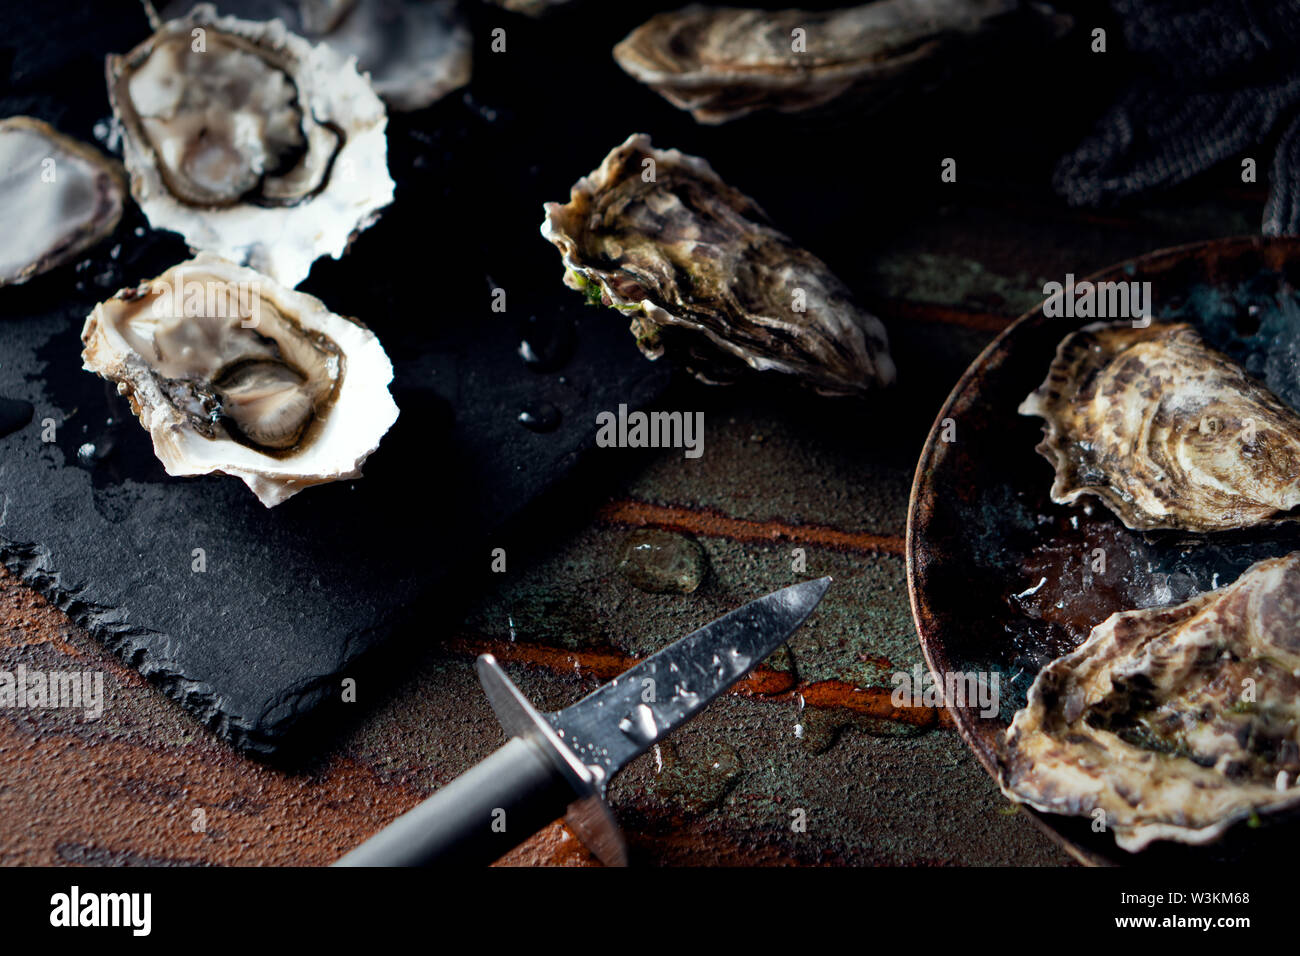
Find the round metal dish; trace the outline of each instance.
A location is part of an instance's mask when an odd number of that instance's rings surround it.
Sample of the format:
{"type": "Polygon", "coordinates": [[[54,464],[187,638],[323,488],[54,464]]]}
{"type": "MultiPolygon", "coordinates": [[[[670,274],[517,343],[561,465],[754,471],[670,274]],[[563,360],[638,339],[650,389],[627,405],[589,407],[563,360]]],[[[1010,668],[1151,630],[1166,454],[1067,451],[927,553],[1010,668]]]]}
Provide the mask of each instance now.
{"type": "MultiPolygon", "coordinates": [[[[1000,713],[983,719],[974,708],[949,706],[961,735],[995,780],[998,774],[998,742],[1042,665],[1080,644],[1094,626],[1116,611],[1175,602],[1230,582],[1255,561],[1300,549],[1300,528],[1295,524],[1271,529],[1208,535],[1130,532],[1100,503],[1084,508],[1055,505],[1048,499],[1052,467],[1033,450],[1041,435],[1041,420],[1018,415],[1017,406],[1043,380],[1061,338],[1097,318],[1047,318],[1040,307],[1017,320],[983,351],[956,385],[935,421],[918,464],[911,495],[907,536],[908,581],[914,617],[923,651],[934,676],[973,671],[1000,675],[1000,713]],[[1092,566],[1098,549],[1106,555],[1104,572],[1092,566]]],[[[1185,246],[1145,255],[1086,278],[1151,282],[1153,320],[1189,321],[1198,327],[1209,344],[1234,357],[1293,407],[1300,407],[1300,240],[1250,237],[1185,246]]],[[[1137,856],[1118,849],[1109,833],[1093,833],[1089,820],[1041,814],[1020,808],[1082,862],[1141,864],[1279,859],[1293,852],[1300,830],[1275,818],[1260,827],[1237,826],[1216,845],[1203,847],[1158,842],[1137,856]]]]}

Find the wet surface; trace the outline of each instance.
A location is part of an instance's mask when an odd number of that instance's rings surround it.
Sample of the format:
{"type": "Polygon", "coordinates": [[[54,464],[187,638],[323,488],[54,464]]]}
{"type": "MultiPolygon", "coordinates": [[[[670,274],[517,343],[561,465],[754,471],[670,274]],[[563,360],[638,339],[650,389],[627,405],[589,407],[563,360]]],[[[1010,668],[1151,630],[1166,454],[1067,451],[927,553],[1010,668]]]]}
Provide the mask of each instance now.
{"type": "MultiPolygon", "coordinates": [[[[1115,213],[1068,210],[1045,191],[1052,160],[1080,136],[1080,109],[1060,109],[1059,86],[1085,87],[1098,108],[1121,78],[1083,53],[1010,61],[988,78],[926,101],[925,125],[908,112],[870,120],[871,149],[845,149],[845,128],[818,130],[786,117],[704,129],[613,70],[607,88],[586,75],[648,6],[632,2],[590,18],[590,6],[559,13],[550,26],[597,56],[561,56],[524,21],[475,4],[479,37],[499,19],[509,26],[514,60],[477,48],[475,89],[389,130],[400,204],[339,263],[319,263],[306,289],[375,326],[397,366],[401,461],[386,465],[387,443],[362,481],[297,514],[271,537],[291,555],[313,526],[355,574],[386,554],[372,536],[339,543],[334,511],[381,482],[408,504],[387,517],[419,566],[445,559],[473,568],[445,615],[435,594],[368,665],[355,667],[356,703],[332,703],[330,722],[306,752],[264,763],[238,754],[161,695],[71,619],[0,570],[0,665],[93,670],[105,674],[105,714],[95,722],[63,709],[0,710],[0,863],[320,864],[330,861],[499,746],[502,738],[472,671],[475,655],[491,651],[542,709],[562,708],[672,640],[765,591],[828,573],[836,583],[815,616],[745,681],[617,778],[610,794],[637,864],[1066,864],[1070,857],[1003,800],[942,709],[894,703],[892,676],[923,663],[907,601],[903,538],[914,465],[936,411],[970,360],[1052,279],[1089,272],[1129,256],[1192,239],[1254,231],[1265,194],[1176,190],[1115,213]],[[677,382],[661,406],[706,412],[704,456],[685,461],[680,453],[597,448],[564,483],[487,541],[460,549],[431,534],[453,522],[462,500],[429,479],[465,462],[429,438],[502,421],[519,440],[505,468],[529,468],[542,441],[513,420],[522,403],[540,396],[569,412],[591,384],[567,370],[539,371],[519,351],[525,339],[539,356],[550,339],[525,321],[567,315],[576,327],[609,328],[608,349],[624,343],[642,369],[621,317],[589,309],[561,284],[558,257],[536,234],[542,200],[557,200],[633,127],[651,131],[657,144],[706,155],[724,177],[762,203],[775,222],[831,265],[886,322],[901,378],[891,395],[840,403],[762,386],[715,390],[677,382]],[[692,594],[648,594],[615,570],[619,546],[630,531],[647,528],[693,537],[710,568],[692,594]],[[468,407],[447,365],[422,353],[432,329],[471,350],[496,342],[517,391],[485,408],[468,407]],[[523,113],[541,118],[546,136],[512,139],[508,124],[523,113]],[[959,155],[960,183],[939,184],[935,156],[959,155]],[[466,164],[480,167],[501,188],[473,194],[466,164]],[[403,456],[422,447],[432,467],[410,471],[403,456]],[[517,76],[530,66],[548,81],[521,91],[517,76]],[[489,573],[488,550],[506,549],[507,571],[489,573]],[[507,290],[508,313],[491,312],[491,289],[507,290]],[[411,241],[383,242],[388,224],[411,241]],[[460,246],[475,268],[456,269],[460,246]]],[[[51,355],[5,396],[48,385],[63,397],[36,405],[34,421],[0,444],[7,465],[18,446],[87,484],[102,522],[126,522],[165,479],[131,427],[94,471],[76,464],[77,450],[119,419],[95,378],[78,371],[76,332],[110,269],[124,281],[159,272],[182,254],[129,220],[89,265],[0,292],[0,324],[50,308],[51,355]],[[53,447],[36,441],[43,417],[60,423],[53,447]]],[[[99,84],[98,48],[128,49],[141,34],[130,16],[97,33],[42,30],[14,53],[18,75],[57,48],[99,84]]],[[[89,140],[104,103],[35,91],[15,104],[89,140]]],[[[248,492],[227,478],[185,483],[216,517],[196,530],[219,542],[248,492]]],[[[558,823],[508,857],[518,864],[583,865],[594,861],[558,823]]],[[[231,666],[254,669],[285,653],[273,628],[231,666]]],[[[0,350],[0,380],[6,381],[16,352],[0,350]]],[[[84,0],[76,22],[89,23],[97,2],[84,0]]],[[[247,629],[234,609],[222,634],[247,629]]],[[[209,568],[234,558],[210,548],[209,568]]],[[[189,543],[174,558],[189,574],[189,543]]],[[[78,514],[52,499],[51,516],[78,514]]]]}
{"type": "Polygon", "coordinates": [[[26,426],[32,419],[34,412],[34,407],[29,401],[10,399],[0,397],[0,438],[26,426]]]}

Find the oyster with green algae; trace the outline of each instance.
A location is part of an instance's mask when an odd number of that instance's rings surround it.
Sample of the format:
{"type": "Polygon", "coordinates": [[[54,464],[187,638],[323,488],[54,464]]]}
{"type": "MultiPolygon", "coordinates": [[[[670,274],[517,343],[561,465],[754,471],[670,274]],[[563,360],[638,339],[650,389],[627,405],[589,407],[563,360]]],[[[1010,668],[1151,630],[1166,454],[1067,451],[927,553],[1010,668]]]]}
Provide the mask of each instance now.
{"type": "Polygon", "coordinates": [[[1101,499],[1131,530],[1176,529],[1205,532],[1251,527],[1289,517],[1300,504],[1300,417],[1226,356],[1206,346],[1192,326],[1180,323],[1134,328],[1127,324],[1094,323],[1068,336],[1060,343],[1046,381],[1021,404],[1020,413],[1045,418],[1044,439],[1037,449],[1057,470],[1050,497],[1059,504],[1073,504],[1087,494],[1101,499]]]}
{"type": "Polygon", "coordinates": [[[1300,557],[1300,552],[1258,563],[1229,586],[1203,594],[1181,605],[1116,613],[1098,626],[1078,649],[1048,664],[1030,687],[1027,706],[1016,714],[1000,749],[1000,784],[1008,797],[1042,811],[1104,820],[1120,848],[1138,852],[1156,839],[1198,844],[1214,841],[1235,822],[1300,806],[1300,557]]]}
{"type": "Polygon", "coordinates": [[[637,133],[611,152],[598,169],[573,186],[569,203],[546,203],[542,234],[559,249],[566,268],[565,284],[627,315],[639,347],[651,360],[669,352],[705,382],[729,382],[750,371],[785,373],[826,394],[851,394],[892,382],[895,374],[884,328],[878,319],[853,303],[848,291],[824,263],[772,227],[758,204],[722,181],[705,160],[673,150],[656,150],[646,135],[637,133]]]}

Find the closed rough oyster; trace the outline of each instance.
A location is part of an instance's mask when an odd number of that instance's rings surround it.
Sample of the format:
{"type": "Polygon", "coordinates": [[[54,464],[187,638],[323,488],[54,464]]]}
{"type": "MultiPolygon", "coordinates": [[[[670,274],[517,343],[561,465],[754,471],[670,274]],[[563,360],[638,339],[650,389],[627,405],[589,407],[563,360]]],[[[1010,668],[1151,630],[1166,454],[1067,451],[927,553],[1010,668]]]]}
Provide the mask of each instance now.
{"type": "Polygon", "coordinates": [[[677,11],[657,14],[615,46],[614,57],[625,71],[704,123],[719,124],[764,108],[790,112],[818,107],[855,90],[864,98],[879,98],[909,85],[926,85],[956,54],[1009,33],[1064,33],[1071,21],[1040,5],[1011,0],[883,0],[835,11],[767,10],[693,5],[677,11]]]}
{"type": "Polygon", "coordinates": [[[639,347],[652,360],[671,352],[705,382],[730,382],[748,370],[786,373],[827,394],[849,394],[892,382],[895,374],[884,328],[876,317],[853,304],[848,291],[823,263],[771,226],[762,210],[750,198],[725,184],[704,160],[672,150],[655,150],[645,134],[635,134],[608,155],[599,168],[573,186],[569,204],[546,203],[542,234],[559,249],[566,269],[565,284],[628,316],[639,347]]]}
{"type": "Polygon", "coordinates": [[[255,268],[288,285],[298,285],[321,255],[342,256],[352,238],[374,221],[393,196],[394,185],[386,167],[385,108],[353,63],[326,44],[313,46],[275,20],[262,23],[217,16],[215,8],[203,3],[181,19],[169,21],[128,55],[108,57],[108,86],[113,109],[124,130],[124,156],[133,195],[154,227],[179,232],[191,246],[255,268]]]}
{"type": "Polygon", "coordinates": [[[1119,847],[1138,852],[1155,839],[1200,844],[1215,840],[1234,822],[1300,805],[1300,551],[1285,557],[1258,562],[1232,584],[1176,606],[1117,613],[1098,626],[1077,650],[1050,663],[1031,685],[1026,708],[1016,714],[1004,740],[1000,783],[1008,798],[1046,812],[1098,818],[1101,809],[1119,847]]]}
{"type": "Polygon", "coordinates": [[[203,254],[96,306],[82,332],[84,367],[115,383],[152,439],[155,453],[171,476],[223,473],[241,478],[267,507],[275,506],[309,486],[361,476],[361,466],[397,418],[398,410],[387,388],[393,376],[392,366],[376,336],[358,321],[331,313],[317,298],[287,289],[264,275],[203,254]]]}
{"type": "Polygon", "coordinates": [[[5,228],[0,236],[0,286],[18,284],[73,259],[115,230],[121,218],[126,192],[126,179],[119,165],[96,150],[61,134],[40,120],[22,115],[0,120],[0,207],[4,212],[5,228]]]}
{"type": "Polygon", "coordinates": [[[1278,520],[1300,505],[1300,417],[1227,357],[1205,346],[1189,324],[1153,324],[1146,328],[1097,322],[1071,334],[1060,343],[1047,380],[1020,405],[1019,413],[1045,418],[1044,439],[1036,448],[1057,470],[1050,497],[1060,504],[1074,504],[1084,495],[1098,496],[1131,530],[1179,529],[1203,532],[1250,527],[1278,520]]]}

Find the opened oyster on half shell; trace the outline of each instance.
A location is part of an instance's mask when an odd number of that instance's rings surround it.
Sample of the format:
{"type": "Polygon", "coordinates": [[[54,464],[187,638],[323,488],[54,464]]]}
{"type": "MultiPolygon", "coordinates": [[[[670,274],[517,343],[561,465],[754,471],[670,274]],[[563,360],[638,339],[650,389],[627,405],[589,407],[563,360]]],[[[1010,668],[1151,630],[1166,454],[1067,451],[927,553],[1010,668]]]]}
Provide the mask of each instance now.
{"type": "Polygon", "coordinates": [[[1019,413],[1045,418],[1044,439],[1036,448],[1057,471],[1050,497],[1059,504],[1073,504],[1089,494],[1098,498],[1132,530],[1177,529],[1204,532],[1251,527],[1291,517],[1300,503],[1300,417],[1228,357],[1206,346],[1194,328],[1187,324],[1154,323],[1143,329],[1124,324],[1095,323],[1067,336],[1059,345],[1046,381],[1021,404],[1019,413]]]}
{"type": "Polygon", "coordinates": [[[154,227],[179,232],[190,246],[254,268],[291,287],[302,281],[319,256],[340,257],[356,234],[371,224],[392,200],[394,185],[387,171],[386,114],[382,103],[352,62],[327,44],[313,45],[286,30],[281,21],[255,22],[218,16],[213,6],[202,3],[186,16],[166,23],[128,55],[108,57],[108,85],[113,110],[124,131],[124,156],[133,195],[154,227]]]}
{"type": "Polygon", "coordinates": [[[116,229],[122,215],[127,182],[119,164],[90,147],[60,133],[42,121],[21,115],[0,120],[0,204],[6,227],[0,235],[0,286],[20,283],[73,259],[116,229]]]}
{"type": "Polygon", "coordinates": [[[573,185],[569,203],[546,203],[542,234],[559,249],[565,266],[565,284],[626,315],[643,354],[655,360],[668,351],[705,382],[729,382],[752,371],[785,373],[825,394],[851,394],[892,382],[896,374],[881,321],[853,303],[847,289],[821,261],[771,226],[763,210],[745,195],[724,183],[705,160],[676,151],[655,149],[645,134],[634,134],[608,155],[599,168],[573,185]]]}
{"type": "Polygon", "coordinates": [[[1134,852],[1159,839],[1199,845],[1216,839],[1233,823],[1300,805],[1300,552],[1255,564],[1234,583],[1175,606],[1117,613],[1095,628],[1081,647],[1047,665],[1030,687],[1027,706],[1016,714],[1003,743],[1000,782],[1006,796],[1042,811],[1103,819],[1120,847],[1134,852]]]}
{"type": "MultiPolygon", "coordinates": [[[[282,20],[289,30],[313,42],[324,41],[345,56],[356,56],[358,71],[367,74],[374,89],[392,110],[416,110],[430,105],[469,81],[472,68],[472,37],[454,0],[221,0],[221,12],[250,21],[282,20]]],[[[194,6],[193,0],[178,0],[161,12],[166,19],[182,16],[194,6]]]]}
{"type": "Polygon", "coordinates": [[[881,0],[834,11],[771,10],[693,5],[677,11],[658,13],[615,46],[614,57],[626,72],[702,122],[717,125],[762,109],[792,112],[815,108],[853,92],[857,101],[880,101],[907,88],[931,84],[959,56],[1007,36],[1062,35],[1072,22],[1043,5],[1010,0],[881,0]]]}
{"type": "Polygon", "coordinates": [[[221,473],[241,478],[267,508],[276,506],[309,486],[361,476],[361,466],[397,418],[398,410],[388,390],[394,370],[377,337],[358,321],[332,313],[316,298],[286,288],[258,272],[203,254],[133,288],[125,289],[94,308],[82,331],[84,367],[115,383],[153,440],[154,451],[170,476],[188,476],[221,473]]]}

